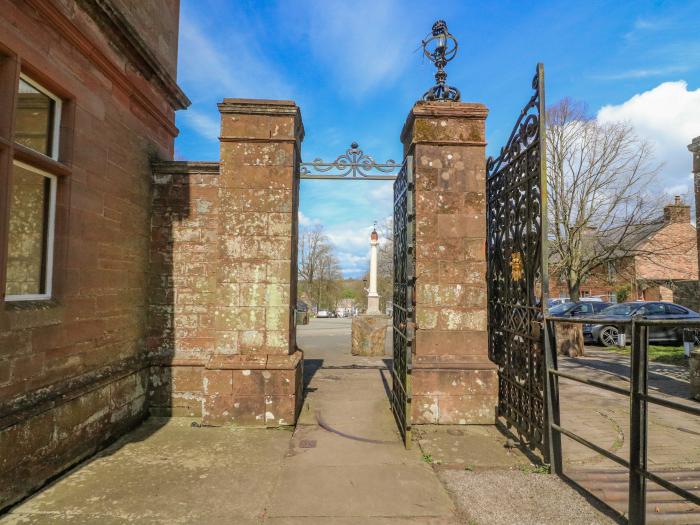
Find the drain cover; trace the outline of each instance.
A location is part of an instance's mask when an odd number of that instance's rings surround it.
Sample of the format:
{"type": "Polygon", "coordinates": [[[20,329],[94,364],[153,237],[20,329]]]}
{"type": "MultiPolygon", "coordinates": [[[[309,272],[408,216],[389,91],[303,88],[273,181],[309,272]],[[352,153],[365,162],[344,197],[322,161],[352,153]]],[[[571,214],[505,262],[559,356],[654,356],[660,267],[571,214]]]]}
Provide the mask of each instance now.
{"type": "Polygon", "coordinates": [[[299,448],[316,448],[317,441],[315,440],[301,440],[299,443],[299,448]]]}

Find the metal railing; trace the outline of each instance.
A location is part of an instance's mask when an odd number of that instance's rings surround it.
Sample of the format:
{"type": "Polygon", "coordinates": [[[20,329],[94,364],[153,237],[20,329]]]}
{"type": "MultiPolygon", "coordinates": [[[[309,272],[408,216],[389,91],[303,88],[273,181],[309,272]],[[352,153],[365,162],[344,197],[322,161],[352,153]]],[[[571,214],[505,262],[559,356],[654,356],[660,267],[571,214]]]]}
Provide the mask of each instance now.
{"type": "Polygon", "coordinates": [[[647,470],[647,453],[648,433],[647,416],[649,403],[700,417],[700,408],[648,394],[648,360],[649,332],[652,327],[669,327],[700,330],[700,320],[652,320],[636,317],[629,321],[599,318],[563,318],[546,316],[547,334],[545,345],[546,377],[545,385],[547,400],[548,450],[553,472],[563,477],[561,438],[562,434],[629,470],[628,519],[630,524],[637,525],[646,523],[646,484],[649,480],[685,499],[700,506],[700,497],[681,487],[647,470]],[[628,388],[558,370],[554,323],[602,324],[611,325],[621,328],[631,328],[631,338],[630,387],[628,388]],[[623,458],[562,427],[560,421],[558,382],[560,377],[628,397],[630,401],[630,458],[623,458]]]}

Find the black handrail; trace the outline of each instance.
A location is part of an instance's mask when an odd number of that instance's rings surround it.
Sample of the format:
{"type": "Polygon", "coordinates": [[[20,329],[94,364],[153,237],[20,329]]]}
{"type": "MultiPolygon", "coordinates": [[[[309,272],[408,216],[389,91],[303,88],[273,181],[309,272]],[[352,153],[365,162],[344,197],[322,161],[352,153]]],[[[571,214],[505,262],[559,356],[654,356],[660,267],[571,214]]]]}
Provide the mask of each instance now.
{"type": "Polygon", "coordinates": [[[545,348],[546,384],[548,415],[547,419],[549,450],[553,472],[563,477],[561,438],[562,434],[609,459],[629,469],[628,519],[630,524],[643,525],[646,521],[646,481],[650,480],[685,499],[700,506],[700,497],[681,487],[647,470],[647,445],[648,435],[647,416],[649,403],[694,415],[700,416],[700,408],[679,403],[648,394],[648,365],[649,327],[670,326],[687,329],[700,329],[700,320],[666,319],[646,319],[638,315],[629,320],[601,317],[559,317],[545,316],[547,335],[545,348]],[[589,379],[575,374],[558,370],[554,323],[603,324],[631,328],[632,340],[630,385],[629,389],[603,381],[589,379]],[[560,377],[629,397],[630,401],[630,456],[627,460],[600,447],[560,425],[558,379],[560,377]]]}

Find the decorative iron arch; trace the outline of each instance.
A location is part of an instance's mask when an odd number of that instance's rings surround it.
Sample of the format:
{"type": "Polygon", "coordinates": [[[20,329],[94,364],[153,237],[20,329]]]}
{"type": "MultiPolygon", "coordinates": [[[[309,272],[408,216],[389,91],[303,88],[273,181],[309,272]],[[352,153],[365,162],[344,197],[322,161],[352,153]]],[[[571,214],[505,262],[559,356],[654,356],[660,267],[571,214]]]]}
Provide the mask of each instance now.
{"type": "Polygon", "coordinates": [[[348,150],[330,163],[317,158],[310,162],[301,162],[299,172],[301,179],[355,180],[395,180],[402,166],[403,165],[391,159],[379,164],[374,158],[360,149],[357,142],[353,142],[348,150]]]}

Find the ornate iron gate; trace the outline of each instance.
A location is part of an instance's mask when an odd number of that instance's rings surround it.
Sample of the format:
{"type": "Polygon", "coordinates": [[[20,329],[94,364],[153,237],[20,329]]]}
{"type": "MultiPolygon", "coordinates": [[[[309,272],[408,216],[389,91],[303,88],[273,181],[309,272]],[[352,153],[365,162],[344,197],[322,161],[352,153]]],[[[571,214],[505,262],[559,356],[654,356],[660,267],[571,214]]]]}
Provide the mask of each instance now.
{"type": "Polygon", "coordinates": [[[497,158],[489,158],[487,162],[487,214],[489,358],[498,365],[499,385],[498,414],[534,449],[539,449],[547,459],[545,404],[545,328],[543,324],[543,313],[548,291],[547,258],[547,228],[545,106],[543,65],[539,63],[532,84],[534,93],[521,112],[507,142],[497,158]]]}
{"type": "Polygon", "coordinates": [[[407,156],[394,184],[394,272],[393,295],[393,353],[391,405],[400,432],[407,448],[411,446],[411,366],[415,329],[414,292],[415,270],[415,219],[414,196],[414,178],[412,156],[407,156]]]}

